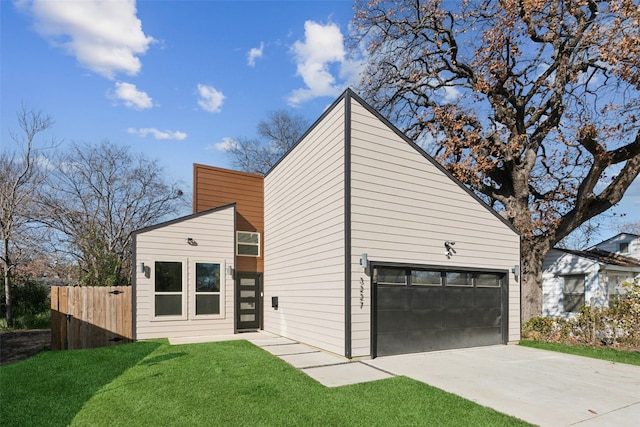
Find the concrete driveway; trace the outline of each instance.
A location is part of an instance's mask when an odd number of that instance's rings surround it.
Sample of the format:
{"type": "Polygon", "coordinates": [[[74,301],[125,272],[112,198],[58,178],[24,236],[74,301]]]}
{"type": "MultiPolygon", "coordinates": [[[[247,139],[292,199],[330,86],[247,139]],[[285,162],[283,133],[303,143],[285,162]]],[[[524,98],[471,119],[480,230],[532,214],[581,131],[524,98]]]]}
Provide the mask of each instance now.
{"type": "Polygon", "coordinates": [[[360,362],[394,375],[403,375],[426,383],[534,424],[545,426],[640,426],[640,367],[513,345],[508,345],[383,357],[360,362]]]}

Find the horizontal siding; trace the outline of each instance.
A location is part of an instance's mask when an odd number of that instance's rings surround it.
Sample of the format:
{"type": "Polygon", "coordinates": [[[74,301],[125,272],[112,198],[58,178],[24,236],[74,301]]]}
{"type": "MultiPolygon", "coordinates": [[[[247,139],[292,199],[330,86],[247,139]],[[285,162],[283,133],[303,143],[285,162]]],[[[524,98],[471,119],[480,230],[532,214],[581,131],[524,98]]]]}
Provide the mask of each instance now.
{"type": "MultiPolygon", "coordinates": [[[[258,175],[197,164],[194,164],[194,213],[236,202],[237,218],[236,226],[238,231],[249,231],[261,233],[261,242],[264,234],[264,178],[258,175]]],[[[262,272],[264,247],[261,243],[260,257],[238,257],[237,264],[237,271],[256,272],[262,272]]]]}
{"type": "Polygon", "coordinates": [[[226,266],[234,263],[234,234],[235,208],[230,207],[137,234],[135,250],[136,263],[142,262],[151,269],[156,261],[182,261],[188,268],[187,274],[186,311],[187,315],[185,320],[153,320],[153,310],[154,286],[152,276],[141,273],[136,268],[136,339],[171,338],[234,333],[234,282],[232,276],[226,276],[226,266]],[[224,302],[224,316],[216,319],[196,318],[190,314],[195,303],[193,296],[193,279],[192,261],[221,262],[221,275],[224,279],[224,288],[222,298],[224,302]],[[198,243],[194,246],[188,245],[184,239],[191,237],[198,243]]]}
{"type": "MultiPolygon", "coordinates": [[[[370,260],[382,262],[397,262],[448,266],[487,268],[508,272],[519,263],[519,236],[460,186],[354,99],[352,103],[351,154],[352,294],[353,356],[370,354],[368,307],[371,295],[370,280],[358,263],[361,253],[367,253],[370,260]],[[445,255],[444,241],[455,241],[456,254],[449,259],[445,255]],[[361,288],[366,302],[360,307],[361,288]]],[[[520,339],[520,297],[519,284],[510,272],[509,283],[509,341],[520,339]]]]}
{"type": "Polygon", "coordinates": [[[344,108],[342,104],[331,111],[265,178],[265,300],[269,302],[272,296],[279,297],[279,306],[277,310],[265,306],[264,321],[264,330],[340,354],[344,353],[344,108]]]}

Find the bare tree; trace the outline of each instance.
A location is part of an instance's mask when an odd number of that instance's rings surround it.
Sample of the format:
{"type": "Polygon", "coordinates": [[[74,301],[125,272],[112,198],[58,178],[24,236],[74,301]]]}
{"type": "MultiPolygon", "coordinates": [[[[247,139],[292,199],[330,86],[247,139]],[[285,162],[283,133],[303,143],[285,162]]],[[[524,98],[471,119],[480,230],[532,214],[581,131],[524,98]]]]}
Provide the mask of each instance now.
{"type": "Polygon", "coordinates": [[[21,130],[21,134],[9,133],[15,145],[14,151],[5,150],[3,145],[3,149],[0,155],[0,231],[2,239],[2,264],[5,294],[6,316],[8,326],[13,327],[13,306],[11,292],[11,285],[13,272],[22,259],[32,254],[32,250],[37,247],[32,238],[36,235],[34,225],[36,219],[36,213],[34,196],[38,187],[46,177],[46,169],[41,162],[41,151],[53,145],[40,145],[36,143],[37,136],[50,128],[53,124],[52,119],[38,111],[30,110],[24,107],[17,113],[18,123],[21,130]]]}
{"type": "Polygon", "coordinates": [[[75,144],[54,159],[56,167],[40,194],[40,199],[45,215],[43,222],[57,232],[61,243],[58,249],[76,259],[82,271],[81,283],[88,285],[120,285],[129,283],[131,263],[130,247],[133,231],[176,215],[186,206],[183,193],[177,183],[167,181],[163,170],[156,161],[150,160],[141,155],[132,155],[128,148],[105,142],[99,145],[75,144]]]}
{"type": "Polygon", "coordinates": [[[633,234],[640,235],[640,220],[632,220],[628,221],[618,223],[618,228],[619,232],[624,233],[628,233],[633,234]]]}
{"type": "Polygon", "coordinates": [[[632,0],[474,0],[446,3],[454,9],[446,9],[442,0],[395,1],[357,1],[355,23],[358,30],[351,43],[368,47],[369,62],[362,81],[361,93],[370,103],[433,153],[442,164],[500,212],[522,234],[522,262],[523,321],[542,313],[542,262],[548,251],[579,226],[617,204],[640,171],[640,7],[632,0]]]}
{"type": "Polygon", "coordinates": [[[257,129],[260,139],[240,138],[233,139],[226,150],[231,155],[233,166],[239,170],[263,175],[267,173],[294,144],[302,137],[308,126],[307,121],[300,116],[281,110],[268,113],[268,119],[259,123],[257,129]]]}

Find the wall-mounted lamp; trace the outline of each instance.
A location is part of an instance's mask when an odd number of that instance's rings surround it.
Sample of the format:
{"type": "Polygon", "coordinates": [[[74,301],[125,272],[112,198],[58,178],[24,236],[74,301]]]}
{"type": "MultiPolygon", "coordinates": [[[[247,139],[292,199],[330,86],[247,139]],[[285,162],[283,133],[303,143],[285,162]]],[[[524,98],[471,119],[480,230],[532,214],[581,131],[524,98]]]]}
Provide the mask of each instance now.
{"type": "Polygon", "coordinates": [[[363,253],[360,260],[360,265],[366,270],[368,267],[368,255],[367,253],[363,253]]]}
{"type": "Polygon", "coordinates": [[[231,265],[227,265],[226,270],[226,274],[230,276],[233,275],[233,267],[231,265]]]}
{"type": "Polygon", "coordinates": [[[520,265],[518,264],[519,265],[514,265],[513,269],[512,267],[512,272],[514,275],[516,281],[518,281],[521,272],[520,269],[520,265]]]}
{"type": "Polygon", "coordinates": [[[141,273],[145,273],[145,264],[142,262],[141,261],[138,265],[138,271],[141,273]]]}
{"type": "Polygon", "coordinates": [[[445,254],[448,259],[449,259],[454,255],[452,254],[456,254],[456,250],[452,248],[455,244],[455,242],[453,241],[445,241],[444,244],[446,250],[445,254]]]}
{"type": "Polygon", "coordinates": [[[187,237],[185,240],[187,244],[192,245],[190,246],[195,246],[197,244],[195,240],[191,237],[187,237]]]}

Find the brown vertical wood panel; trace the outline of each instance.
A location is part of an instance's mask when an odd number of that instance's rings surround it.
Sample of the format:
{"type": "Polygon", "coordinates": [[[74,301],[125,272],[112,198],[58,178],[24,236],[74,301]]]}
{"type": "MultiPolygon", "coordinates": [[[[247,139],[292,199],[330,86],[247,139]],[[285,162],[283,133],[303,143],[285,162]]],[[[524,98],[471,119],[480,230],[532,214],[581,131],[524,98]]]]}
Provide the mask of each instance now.
{"type": "Polygon", "coordinates": [[[132,291],[131,287],[123,287],[124,294],[119,295],[120,300],[120,304],[122,308],[122,317],[123,321],[121,335],[124,338],[128,341],[132,339],[132,291]]]}
{"type": "Polygon", "coordinates": [[[239,271],[254,272],[263,272],[264,208],[264,176],[198,164],[194,164],[194,188],[193,205],[194,213],[236,202],[236,231],[246,231],[259,232],[261,236],[260,245],[260,257],[237,257],[235,269],[239,271]]]}
{"type": "Polygon", "coordinates": [[[60,313],[61,318],[60,323],[60,327],[59,350],[68,349],[68,339],[67,341],[69,323],[67,315],[69,311],[68,291],[69,287],[60,287],[58,295],[58,309],[60,313]]]}
{"type": "Polygon", "coordinates": [[[59,344],[61,333],[60,326],[61,318],[60,313],[58,309],[59,301],[59,292],[58,294],[59,287],[53,286],[51,289],[50,299],[51,319],[51,346],[52,350],[60,350],[60,344],[59,344]]]}

